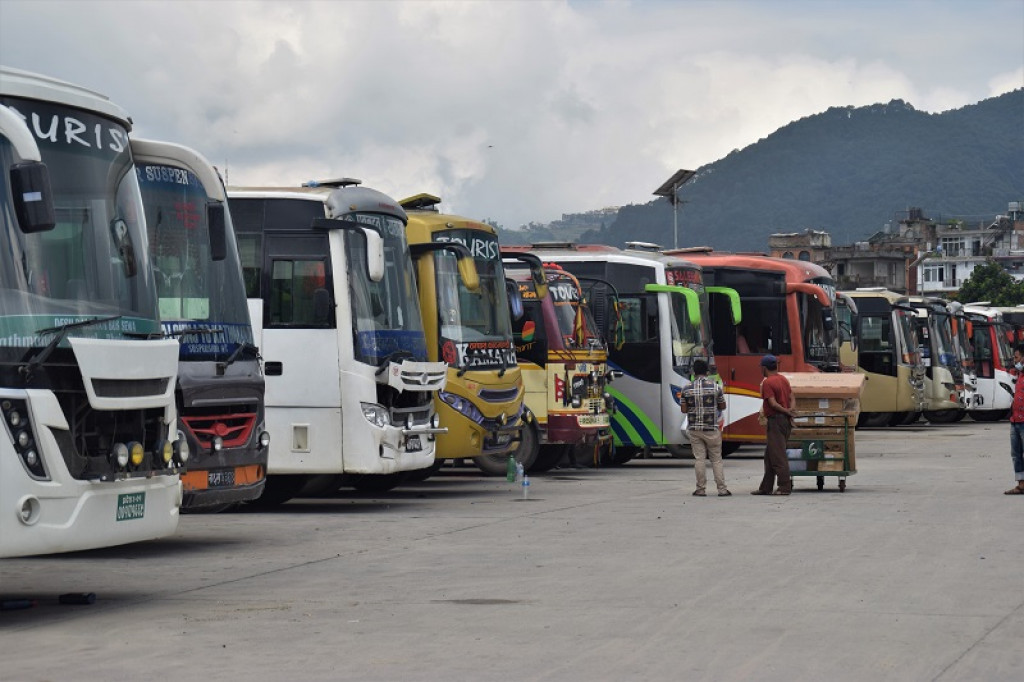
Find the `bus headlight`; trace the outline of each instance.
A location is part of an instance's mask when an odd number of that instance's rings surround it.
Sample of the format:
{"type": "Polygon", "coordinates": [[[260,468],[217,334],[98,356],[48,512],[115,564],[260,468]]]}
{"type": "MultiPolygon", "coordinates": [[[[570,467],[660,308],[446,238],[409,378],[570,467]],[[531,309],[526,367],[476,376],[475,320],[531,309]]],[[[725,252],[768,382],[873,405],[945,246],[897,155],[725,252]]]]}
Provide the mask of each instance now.
{"type": "Polygon", "coordinates": [[[128,464],[130,452],[127,446],[123,443],[115,443],[111,450],[110,457],[116,464],[119,468],[124,469],[128,464]]]}
{"type": "Polygon", "coordinates": [[[218,452],[222,451],[224,445],[222,436],[214,436],[211,442],[213,451],[218,452]]]}
{"type": "Polygon", "coordinates": [[[268,448],[270,441],[270,436],[268,432],[262,431],[259,435],[259,443],[262,448],[268,448]]]}
{"type": "Polygon", "coordinates": [[[373,403],[360,403],[364,417],[373,425],[379,428],[384,428],[390,425],[390,417],[387,410],[381,405],[373,403]]]}
{"type": "Polygon", "coordinates": [[[578,395],[573,395],[571,399],[571,406],[574,408],[580,408],[582,405],[582,398],[578,395]]]}
{"type": "Polygon", "coordinates": [[[31,437],[27,431],[21,429],[16,436],[16,440],[18,447],[23,449],[28,447],[31,442],[31,437]]]}
{"type": "Polygon", "coordinates": [[[181,465],[185,465],[191,457],[190,447],[184,433],[180,429],[177,433],[177,438],[174,444],[175,453],[177,460],[181,465]]]}
{"type": "Polygon", "coordinates": [[[162,461],[165,466],[171,466],[174,453],[172,444],[170,441],[164,440],[158,445],[157,452],[162,461]]]}
{"type": "Polygon", "coordinates": [[[145,452],[142,444],[138,442],[132,442],[127,446],[129,453],[129,458],[132,465],[137,466],[141,465],[143,461],[145,452]]]}

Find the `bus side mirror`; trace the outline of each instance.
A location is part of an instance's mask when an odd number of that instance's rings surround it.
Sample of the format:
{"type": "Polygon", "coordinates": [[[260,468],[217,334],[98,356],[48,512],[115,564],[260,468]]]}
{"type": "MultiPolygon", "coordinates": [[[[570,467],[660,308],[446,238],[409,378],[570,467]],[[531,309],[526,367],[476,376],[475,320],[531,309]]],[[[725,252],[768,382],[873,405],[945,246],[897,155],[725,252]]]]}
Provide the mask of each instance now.
{"type": "Polygon", "coordinates": [[[525,313],[522,296],[516,283],[511,281],[506,280],[505,284],[509,306],[510,313],[513,320],[517,321],[521,319],[525,313]]]}
{"type": "Polygon", "coordinates": [[[220,202],[212,202],[207,205],[207,220],[209,236],[211,259],[214,261],[221,261],[225,259],[227,254],[227,245],[225,207],[224,203],[220,202]]]}
{"type": "Polygon", "coordinates": [[[327,289],[323,288],[317,288],[313,294],[313,318],[314,324],[326,326],[330,320],[330,295],[327,289]]]}
{"type": "Polygon", "coordinates": [[[835,329],[835,321],[832,310],[825,308],[822,311],[822,323],[825,331],[830,332],[835,329]]]}
{"type": "Polygon", "coordinates": [[[39,161],[29,161],[16,164],[10,170],[11,188],[16,216],[22,232],[26,234],[52,230],[56,223],[52,193],[47,166],[39,161]]]}
{"type": "Polygon", "coordinates": [[[366,238],[367,254],[367,269],[370,280],[374,282],[379,282],[383,279],[385,262],[384,255],[383,239],[380,234],[373,230],[364,228],[362,231],[366,238]]]}

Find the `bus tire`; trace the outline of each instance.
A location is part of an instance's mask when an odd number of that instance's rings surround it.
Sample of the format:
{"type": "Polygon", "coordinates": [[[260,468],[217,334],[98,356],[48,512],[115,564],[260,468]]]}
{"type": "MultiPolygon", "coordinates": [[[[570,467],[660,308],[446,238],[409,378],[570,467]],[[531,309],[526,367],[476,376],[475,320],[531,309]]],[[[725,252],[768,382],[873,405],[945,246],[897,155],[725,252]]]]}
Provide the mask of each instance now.
{"type": "Polygon", "coordinates": [[[642,448],[634,446],[626,446],[616,446],[614,455],[612,458],[612,464],[621,466],[637,456],[642,450],[642,448]]]}
{"type": "Polygon", "coordinates": [[[666,449],[674,459],[693,459],[692,449],[688,446],[677,444],[666,444],[666,449]]]}
{"type": "Polygon", "coordinates": [[[738,442],[732,441],[723,441],[722,446],[722,453],[723,457],[728,456],[738,451],[742,444],[738,442]]]}
{"type": "Polygon", "coordinates": [[[513,452],[502,455],[483,455],[473,458],[474,463],[484,474],[492,476],[506,476],[508,455],[512,454],[517,462],[522,464],[524,471],[529,471],[538,455],[539,447],[539,436],[535,423],[531,422],[523,427],[518,447],[513,452]]]}
{"type": "Polygon", "coordinates": [[[889,426],[894,413],[890,412],[861,412],[858,422],[858,426],[869,427],[884,427],[889,426]]]}
{"type": "Polygon", "coordinates": [[[918,411],[911,411],[913,412],[900,413],[903,414],[903,419],[899,425],[907,426],[915,424],[920,421],[922,416],[922,412],[918,411]]]}
{"type": "Polygon", "coordinates": [[[928,422],[935,424],[946,424],[953,423],[962,419],[963,415],[958,413],[964,412],[957,409],[946,409],[948,410],[928,411],[924,411],[923,415],[928,422]]]}
{"type": "Polygon", "coordinates": [[[557,466],[568,453],[572,446],[564,444],[546,444],[539,447],[538,452],[532,464],[526,469],[527,473],[541,473],[546,472],[557,466]]]}
{"type": "Polygon", "coordinates": [[[399,472],[388,474],[355,474],[346,477],[346,484],[358,491],[372,493],[384,493],[392,490],[406,480],[406,472],[399,472]]]}
{"type": "Polygon", "coordinates": [[[971,419],[977,422],[994,422],[999,421],[1006,416],[1006,411],[1002,410],[971,410],[969,413],[971,419]]]}
{"type": "Polygon", "coordinates": [[[247,503],[256,507],[265,508],[275,507],[288,501],[297,495],[304,486],[307,479],[307,475],[289,475],[273,474],[267,475],[263,491],[260,497],[247,503]]]}

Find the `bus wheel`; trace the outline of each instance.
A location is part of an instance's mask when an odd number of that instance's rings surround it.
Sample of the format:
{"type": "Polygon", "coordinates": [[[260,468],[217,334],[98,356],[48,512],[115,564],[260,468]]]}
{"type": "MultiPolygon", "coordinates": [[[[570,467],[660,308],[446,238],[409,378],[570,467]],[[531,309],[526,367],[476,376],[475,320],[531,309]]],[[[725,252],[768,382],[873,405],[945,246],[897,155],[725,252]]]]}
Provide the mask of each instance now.
{"type": "Polygon", "coordinates": [[[473,458],[474,463],[483,473],[493,476],[506,476],[508,454],[513,454],[517,462],[522,464],[524,471],[530,471],[538,455],[539,447],[539,436],[534,422],[523,426],[520,441],[516,450],[511,453],[507,453],[503,455],[483,455],[473,458]]]}
{"type": "Polygon", "coordinates": [[[559,464],[563,457],[569,454],[569,451],[572,446],[563,444],[547,444],[539,447],[538,453],[530,467],[525,470],[529,473],[540,473],[547,472],[559,464]]]}
{"type": "Polygon", "coordinates": [[[420,469],[406,472],[406,480],[414,482],[424,481],[438,472],[443,466],[446,460],[442,459],[435,459],[434,463],[427,467],[420,469]]]}
{"type": "Polygon", "coordinates": [[[991,422],[1000,421],[1005,415],[1004,410],[971,410],[969,413],[971,419],[977,422],[991,422]]]}
{"type": "Polygon", "coordinates": [[[359,474],[351,475],[346,477],[346,483],[359,492],[382,493],[390,491],[402,483],[406,480],[406,472],[398,472],[390,474],[359,474]]]}
{"type": "Polygon", "coordinates": [[[675,444],[666,444],[666,449],[674,459],[693,459],[692,449],[686,446],[675,444]]]}
{"type": "Polygon", "coordinates": [[[887,427],[894,413],[888,412],[862,412],[858,422],[858,426],[871,427],[887,427]]]}
{"type": "Polygon", "coordinates": [[[947,424],[956,422],[963,418],[962,410],[955,409],[947,409],[949,410],[929,411],[924,411],[924,416],[927,421],[934,424],[947,424]]]}
{"type": "Polygon", "coordinates": [[[906,426],[915,424],[920,420],[922,416],[922,412],[918,411],[909,412],[903,413],[904,417],[900,425],[906,426]]]}
{"type": "Polygon", "coordinates": [[[254,500],[247,503],[261,508],[268,508],[280,505],[295,497],[304,486],[308,477],[304,475],[284,475],[277,474],[266,476],[264,489],[260,497],[254,500]]]}
{"type": "Polygon", "coordinates": [[[612,459],[612,464],[617,465],[623,465],[638,455],[642,450],[642,448],[634,446],[617,446],[615,449],[615,454],[612,459]]]}
{"type": "Polygon", "coordinates": [[[728,456],[738,451],[741,447],[741,443],[733,441],[723,441],[722,446],[722,451],[723,457],[728,456]]]}

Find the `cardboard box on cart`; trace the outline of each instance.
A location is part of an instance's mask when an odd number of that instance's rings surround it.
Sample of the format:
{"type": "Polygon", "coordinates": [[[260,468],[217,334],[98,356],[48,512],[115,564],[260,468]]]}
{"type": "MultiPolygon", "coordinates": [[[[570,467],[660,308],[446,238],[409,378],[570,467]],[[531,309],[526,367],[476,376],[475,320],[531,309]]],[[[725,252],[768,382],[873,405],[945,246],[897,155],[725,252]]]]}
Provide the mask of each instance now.
{"type": "Polygon", "coordinates": [[[784,373],[792,388],[797,416],[790,439],[797,442],[801,439],[820,440],[829,454],[847,452],[848,463],[838,460],[816,462],[813,471],[856,471],[854,430],[860,413],[860,399],[864,383],[864,375],[859,373],[784,373]]]}

